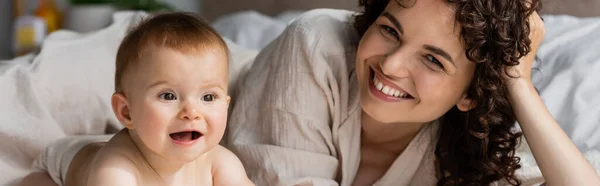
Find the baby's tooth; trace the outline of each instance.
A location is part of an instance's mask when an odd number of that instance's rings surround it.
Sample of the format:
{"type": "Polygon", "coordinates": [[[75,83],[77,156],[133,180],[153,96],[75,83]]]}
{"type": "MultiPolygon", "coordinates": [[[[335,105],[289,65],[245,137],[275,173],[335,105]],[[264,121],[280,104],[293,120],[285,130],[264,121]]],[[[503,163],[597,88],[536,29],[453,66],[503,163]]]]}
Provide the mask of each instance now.
{"type": "Polygon", "coordinates": [[[383,87],[383,84],[380,82],[379,81],[376,85],[376,89],[381,91],[383,87]]]}
{"type": "Polygon", "coordinates": [[[393,96],[398,97],[398,95],[401,93],[397,90],[395,91],[393,96]]]}

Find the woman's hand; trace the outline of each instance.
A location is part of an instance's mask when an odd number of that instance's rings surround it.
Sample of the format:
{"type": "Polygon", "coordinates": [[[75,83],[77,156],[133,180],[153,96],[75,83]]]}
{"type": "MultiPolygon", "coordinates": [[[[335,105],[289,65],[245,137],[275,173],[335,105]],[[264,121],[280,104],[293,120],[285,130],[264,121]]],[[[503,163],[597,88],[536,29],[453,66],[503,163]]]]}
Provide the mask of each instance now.
{"type": "Polygon", "coordinates": [[[537,12],[535,12],[529,16],[528,20],[530,27],[529,39],[531,40],[530,47],[530,52],[525,56],[519,59],[519,65],[512,67],[508,69],[508,77],[505,73],[505,78],[507,78],[508,82],[511,83],[515,81],[522,80],[530,81],[531,77],[531,71],[532,65],[539,47],[544,38],[546,32],[545,29],[544,24],[541,18],[537,12]]]}

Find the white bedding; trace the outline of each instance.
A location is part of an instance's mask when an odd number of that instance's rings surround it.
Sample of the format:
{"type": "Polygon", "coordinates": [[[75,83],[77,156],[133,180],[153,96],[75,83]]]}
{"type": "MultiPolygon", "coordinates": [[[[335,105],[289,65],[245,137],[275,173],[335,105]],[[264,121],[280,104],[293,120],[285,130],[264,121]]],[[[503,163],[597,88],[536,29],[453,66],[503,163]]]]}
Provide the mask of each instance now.
{"type": "Polygon", "coordinates": [[[1,61],[0,66],[0,148],[0,185],[15,185],[28,172],[33,160],[47,144],[66,135],[103,134],[108,127],[119,128],[110,106],[110,98],[113,89],[114,65],[116,50],[131,20],[138,20],[143,13],[131,13],[115,14],[115,22],[110,27],[88,35],[82,35],[68,31],[54,33],[44,42],[42,51],[36,56],[31,55],[9,61],[1,61]]]}
{"type": "MultiPolygon", "coordinates": [[[[96,134],[104,133],[106,128],[120,128],[113,115],[110,106],[110,96],[113,90],[114,60],[119,42],[130,24],[137,21],[145,14],[141,12],[123,12],[115,15],[113,24],[107,28],[87,35],[81,35],[70,32],[60,32],[50,35],[39,55],[32,55],[0,62],[0,150],[0,185],[15,185],[27,172],[33,160],[47,143],[67,135],[96,134]]],[[[596,168],[600,168],[600,85],[600,51],[600,18],[591,18],[583,19],[565,16],[555,16],[545,15],[547,36],[538,54],[543,62],[538,71],[533,73],[534,82],[539,89],[542,97],[551,112],[567,133],[593,164],[596,168]]],[[[250,12],[232,15],[216,21],[213,25],[222,35],[236,42],[239,46],[227,40],[232,50],[231,80],[233,84],[249,66],[256,52],[275,38],[298,13],[292,12],[273,18],[250,12]]]]}
{"type": "Polygon", "coordinates": [[[595,150],[600,150],[600,18],[577,18],[569,16],[544,16],[547,34],[538,52],[542,62],[537,64],[539,71],[532,71],[533,81],[546,105],[560,125],[582,151],[595,150]]]}

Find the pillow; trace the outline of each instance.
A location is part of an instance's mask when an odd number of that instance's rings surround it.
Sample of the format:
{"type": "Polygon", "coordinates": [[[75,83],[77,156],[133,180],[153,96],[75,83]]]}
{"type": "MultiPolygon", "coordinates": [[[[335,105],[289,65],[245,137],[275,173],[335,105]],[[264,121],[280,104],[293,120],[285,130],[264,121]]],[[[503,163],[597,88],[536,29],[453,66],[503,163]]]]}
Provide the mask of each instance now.
{"type": "MultiPolygon", "coordinates": [[[[278,18],[268,16],[255,11],[244,11],[227,15],[219,18],[211,24],[221,36],[229,39],[236,44],[245,48],[253,50],[260,50],[280,35],[287,26],[288,20],[284,20],[284,18],[278,18]]],[[[298,15],[300,13],[290,16],[284,17],[290,19],[298,15]]]]}
{"type": "Polygon", "coordinates": [[[600,52],[598,52],[600,45],[600,17],[590,18],[580,18],[563,15],[544,15],[546,34],[545,38],[538,51],[539,63],[533,65],[538,68],[532,71],[532,81],[538,89],[543,100],[549,110],[563,129],[571,138],[581,151],[600,150],[600,82],[600,52]]]}
{"type": "Polygon", "coordinates": [[[0,66],[0,149],[0,167],[6,174],[0,175],[0,185],[14,185],[18,179],[26,174],[32,162],[43,148],[53,141],[62,137],[72,135],[84,135],[103,134],[108,127],[117,129],[121,127],[112,111],[110,99],[114,89],[114,81],[115,61],[117,49],[129,26],[142,18],[146,14],[139,12],[125,12],[115,14],[113,24],[106,28],[90,34],[82,34],[66,31],[59,31],[52,34],[44,41],[41,51],[37,56],[31,55],[2,62],[0,66]]]}

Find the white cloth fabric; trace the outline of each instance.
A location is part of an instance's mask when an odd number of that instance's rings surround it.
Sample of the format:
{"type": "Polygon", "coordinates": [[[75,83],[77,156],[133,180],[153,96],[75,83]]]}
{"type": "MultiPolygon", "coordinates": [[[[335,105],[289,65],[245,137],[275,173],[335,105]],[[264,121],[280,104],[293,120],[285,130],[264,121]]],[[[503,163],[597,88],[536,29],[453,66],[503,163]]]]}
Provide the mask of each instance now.
{"type": "Polygon", "coordinates": [[[267,16],[255,11],[247,10],[249,11],[236,12],[219,18],[212,23],[213,28],[224,37],[233,41],[238,45],[251,50],[260,50],[263,48],[278,36],[287,26],[290,22],[302,13],[302,11],[286,11],[274,17],[267,16]]]}
{"type": "Polygon", "coordinates": [[[24,175],[29,172],[33,162],[47,145],[58,139],[67,136],[104,134],[107,129],[118,129],[122,127],[115,118],[110,105],[110,98],[114,88],[114,75],[116,51],[121,40],[131,23],[138,22],[145,13],[137,12],[127,12],[114,15],[113,24],[106,28],[90,34],[80,34],[68,31],[61,31],[53,33],[44,41],[41,51],[36,55],[30,55],[12,60],[0,62],[0,150],[0,185],[16,185],[24,175]]]}
{"type": "Polygon", "coordinates": [[[533,82],[539,90],[542,98],[548,109],[563,129],[583,152],[594,151],[600,152],[600,80],[600,17],[592,18],[581,18],[564,16],[543,16],[547,32],[544,40],[539,49],[538,54],[541,60],[537,65],[538,70],[532,70],[533,82]]]}
{"type": "Polygon", "coordinates": [[[109,140],[113,135],[91,135],[89,136],[71,136],[64,138],[62,138],[48,145],[45,149],[40,155],[34,162],[33,167],[33,171],[46,172],[48,173],[54,182],[60,186],[65,185],[66,177],[70,164],[73,159],[78,152],[85,146],[91,143],[98,142],[105,142],[109,140]]]}

